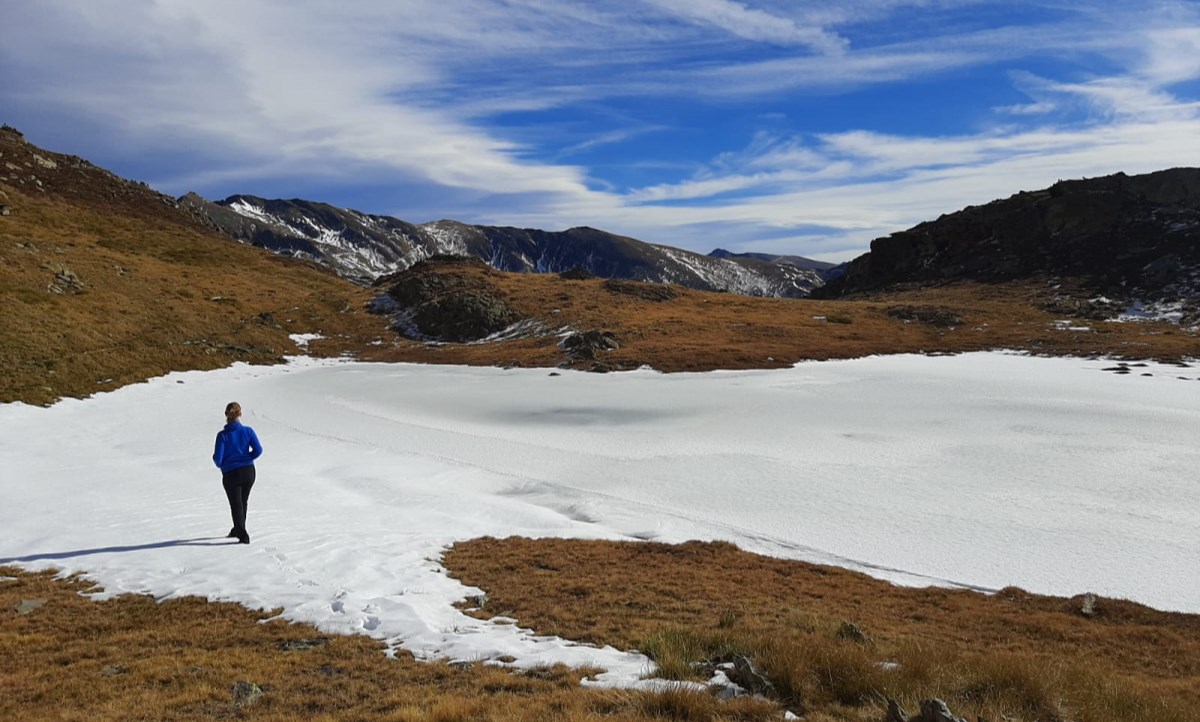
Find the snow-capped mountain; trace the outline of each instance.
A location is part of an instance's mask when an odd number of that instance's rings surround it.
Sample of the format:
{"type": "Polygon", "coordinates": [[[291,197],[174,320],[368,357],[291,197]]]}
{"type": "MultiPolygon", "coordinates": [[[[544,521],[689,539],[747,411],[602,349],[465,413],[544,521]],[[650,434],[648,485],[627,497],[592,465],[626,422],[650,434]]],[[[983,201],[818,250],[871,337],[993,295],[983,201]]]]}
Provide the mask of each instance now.
{"type": "Polygon", "coordinates": [[[448,220],[415,225],[393,217],[373,215],[304,200],[269,200],[241,194],[213,203],[191,193],[181,199],[219,229],[236,239],[288,255],[311,259],[354,281],[367,282],[387,273],[401,270],[434,255],[474,256],[500,270],[533,273],[554,273],[578,268],[600,277],[671,283],[702,290],[725,291],[744,295],[802,297],[823,283],[823,272],[831,265],[796,256],[773,257],[715,252],[711,256],[654,244],[582,226],[558,232],[529,229],[470,225],[448,220]]]}

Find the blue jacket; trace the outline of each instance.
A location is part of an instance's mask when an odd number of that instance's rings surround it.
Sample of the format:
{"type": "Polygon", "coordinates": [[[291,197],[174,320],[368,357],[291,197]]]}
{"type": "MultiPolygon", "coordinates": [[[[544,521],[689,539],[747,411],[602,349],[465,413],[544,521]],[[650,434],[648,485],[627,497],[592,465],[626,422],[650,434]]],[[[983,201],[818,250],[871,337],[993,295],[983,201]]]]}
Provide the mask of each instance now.
{"type": "Polygon", "coordinates": [[[254,431],[251,427],[243,425],[236,420],[225,425],[224,429],[217,434],[216,439],[213,460],[223,473],[227,473],[235,469],[251,465],[262,453],[262,447],[254,431]]]}

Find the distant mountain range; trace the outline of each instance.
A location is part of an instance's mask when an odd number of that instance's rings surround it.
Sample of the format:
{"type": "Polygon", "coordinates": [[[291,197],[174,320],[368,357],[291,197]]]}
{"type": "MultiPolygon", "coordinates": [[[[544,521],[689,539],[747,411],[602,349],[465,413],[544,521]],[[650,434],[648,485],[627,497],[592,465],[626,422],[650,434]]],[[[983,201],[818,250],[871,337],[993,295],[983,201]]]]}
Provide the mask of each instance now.
{"type": "Polygon", "coordinates": [[[387,273],[405,269],[426,258],[439,255],[473,256],[499,270],[532,273],[556,273],[578,268],[599,277],[675,284],[699,290],[722,291],[752,296],[803,297],[824,283],[832,264],[796,256],[732,253],[719,249],[708,255],[651,243],[582,226],[559,232],[466,224],[448,220],[416,225],[390,216],[372,215],[309,200],[270,200],[248,195],[235,195],[214,203],[191,193],[179,200],[213,227],[237,239],[285,255],[311,259],[352,280],[365,284],[387,273]]]}
{"type": "Polygon", "coordinates": [[[372,215],[306,200],[270,200],[239,194],[214,203],[190,193],[179,204],[225,235],[283,254],[312,260],[363,284],[436,255],[475,257],[499,270],[527,273],[556,273],[578,268],[599,277],[675,284],[695,289],[755,296],[836,298],[866,293],[966,281],[1003,282],[1039,277],[1068,280],[1063,294],[1075,299],[1063,309],[1095,317],[1112,317],[1144,303],[1150,315],[1194,324],[1200,321],[1200,169],[1179,168],[1138,176],[1117,175],[1056,183],[1053,187],[970,207],[873,241],[870,252],[839,266],[798,256],[732,252],[719,248],[706,255],[583,227],[558,232],[467,224],[446,220],[417,225],[389,216],[372,215]]]}

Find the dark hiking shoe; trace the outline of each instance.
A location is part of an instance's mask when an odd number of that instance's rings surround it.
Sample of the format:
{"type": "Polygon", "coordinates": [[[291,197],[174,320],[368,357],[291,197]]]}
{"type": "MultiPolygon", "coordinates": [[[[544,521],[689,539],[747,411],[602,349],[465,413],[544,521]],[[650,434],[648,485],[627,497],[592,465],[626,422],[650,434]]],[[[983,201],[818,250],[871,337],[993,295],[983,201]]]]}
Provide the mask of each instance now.
{"type": "Polygon", "coordinates": [[[250,538],[249,534],[245,531],[241,531],[237,536],[239,544],[250,544],[250,538]]]}
{"type": "Polygon", "coordinates": [[[228,538],[237,538],[238,536],[236,527],[233,527],[226,536],[228,538]]]}

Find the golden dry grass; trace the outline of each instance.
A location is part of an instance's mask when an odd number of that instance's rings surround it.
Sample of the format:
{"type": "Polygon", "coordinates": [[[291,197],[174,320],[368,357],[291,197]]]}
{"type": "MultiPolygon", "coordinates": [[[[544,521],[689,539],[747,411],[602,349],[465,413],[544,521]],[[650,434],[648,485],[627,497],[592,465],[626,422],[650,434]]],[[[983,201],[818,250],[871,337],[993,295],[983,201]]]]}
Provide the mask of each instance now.
{"type": "Polygon", "coordinates": [[[174,370],[217,368],[238,360],[254,363],[278,363],[284,354],[298,352],[287,334],[321,332],[331,339],[313,344],[314,354],[339,354],[368,346],[371,340],[390,336],[385,320],[365,313],[362,306],[369,293],[308,263],[286,259],[235,242],[203,227],[145,187],[119,179],[71,157],[43,152],[0,131],[0,149],[4,162],[23,167],[22,178],[37,177],[42,186],[0,181],[1,202],[9,206],[12,215],[0,216],[0,361],[0,402],[44,403],[61,396],[86,396],[174,370]],[[80,280],[82,287],[58,294],[48,289],[64,269],[80,280]],[[29,160],[36,154],[57,164],[52,170],[29,160]]]}
{"type": "Polygon", "coordinates": [[[833,716],[863,714],[879,719],[885,696],[900,698],[914,711],[918,699],[940,696],[959,711],[1026,720],[1064,719],[1113,722],[1196,720],[1200,704],[1200,616],[1160,612],[1126,601],[1101,599],[1092,619],[1079,614],[1080,599],[1044,597],[1009,588],[993,596],[965,590],[902,588],[847,570],[748,554],[729,544],[692,542],[680,545],[512,539],[480,539],[455,545],[443,559],[453,575],[488,592],[487,605],[477,614],[510,616],[538,631],[589,642],[643,650],[664,662],[668,678],[695,678],[694,661],[724,659],[736,652],[750,655],[772,677],[782,702],[833,716]],[[843,621],[857,625],[871,640],[863,644],[841,633],[843,621]],[[895,670],[884,669],[882,662],[899,664],[895,670]]]}
{"type": "Polygon", "coordinates": [[[17,579],[0,583],[0,719],[27,722],[51,720],[98,722],[140,720],[352,720],[398,722],[428,722],[556,720],[567,722],[601,719],[628,722],[655,720],[763,720],[779,718],[776,705],[755,700],[720,701],[704,693],[643,694],[581,688],[577,682],[585,673],[560,666],[515,672],[481,664],[422,663],[401,652],[389,660],[379,642],[360,636],[334,636],[312,649],[293,651],[283,647],[289,642],[322,637],[314,627],[268,620],[270,614],[192,597],[159,602],[144,596],[128,595],[104,602],[93,601],[77,593],[90,587],[78,581],[56,581],[50,573],[28,574],[0,568],[17,579]],[[236,702],[232,688],[240,680],[258,685],[265,694],[247,705],[236,702]],[[23,616],[14,610],[19,601],[30,599],[45,599],[47,604],[23,616]]]}
{"type": "MultiPolygon", "coordinates": [[[[759,298],[673,288],[676,297],[660,302],[611,291],[602,279],[573,281],[553,275],[513,274],[455,263],[436,272],[473,275],[475,285],[487,285],[521,316],[538,319],[549,330],[568,325],[578,330],[609,330],[617,336],[622,348],[600,354],[598,360],[615,369],[635,368],[645,363],[665,372],[784,367],[803,360],[820,360],[895,353],[952,353],[996,349],[1018,349],[1040,354],[1148,358],[1175,361],[1200,353],[1200,340],[1195,333],[1166,323],[1103,323],[1054,314],[1042,309],[1054,292],[1036,283],[996,285],[966,284],[891,293],[853,301],[759,298]],[[963,323],[949,327],[894,317],[889,311],[901,306],[937,310],[959,316],[963,323]],[[1064,320],[1090,331],[1061,330],[1054,322],[1064,320]]],[[[499,343],[427,345],[401,341],[390,347],[369,351],[366,357],[382,360],[547,367],[566,360],[553,335],[499,343]]]]}

